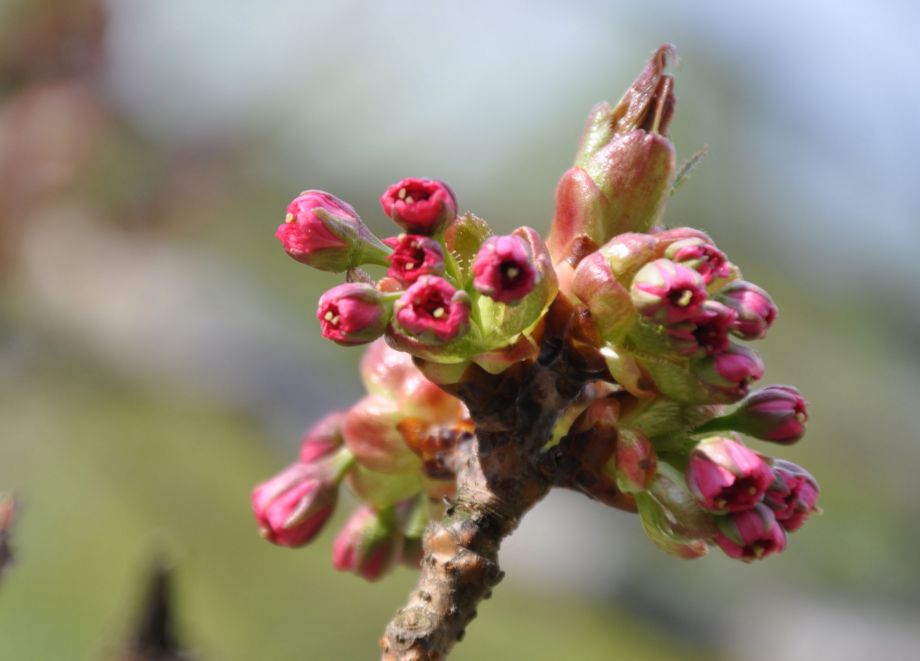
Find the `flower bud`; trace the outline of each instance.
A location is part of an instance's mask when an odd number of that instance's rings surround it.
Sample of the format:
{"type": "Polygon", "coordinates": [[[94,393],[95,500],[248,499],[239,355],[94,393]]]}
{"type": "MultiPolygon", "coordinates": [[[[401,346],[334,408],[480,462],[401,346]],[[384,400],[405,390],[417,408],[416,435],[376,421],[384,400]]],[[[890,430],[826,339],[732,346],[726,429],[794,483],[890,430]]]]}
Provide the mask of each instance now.
{"type": "Polygon", "coordinates": [[[385,265],[388,249],[373,234],[349,204],[327,193],[315,190],[306,190],[289,204],[284,223],[279,226],[276,233],[286,252],[297,261],[325,271],[340,272],[363,264],[370,263],[385,265]]]}
{"type": "Polygon", "coordinates": [[[571,282],[571,292],[588,307],[599,336],[606,342],[618,343],[627,332],[633,321],[635,313],[629,293],[617,280],[612,271],[608,262],[599,250],[582,259],[576,269],[571,282]]]}
{"type": "Polygon", "coordinates": [[[730,277],[731,272],[726,257],[715,245],[700,238],[690,238],[676,241],[665,249],[664,256],[673,261],[691,268],[699,273],[707,285],[714,280],[730,277]]]}
{"type": "Polygon", "coordinates": [[[753,508],[717,518],[716,523],[718,530],[713,539],[729,557],[747,562],[763,558],[773,553],[783,552],[786,544],[786,536],[771,510],[764,505],[757,505],[753,508]]]}
{"type": "Polygon", "coordinates": [[[384,241],[389,246],[395,250],[389,257],[389,267],[387,273],[390,277],[395,278],[404,285],[410,285],[423,275],[444,275],[444,257],[443,252],[438,242],[428,237],[412,234],[404,234],[384,241]]]}
{"type": "Polygon", "coordinates": [[[513,304],[519,301],[533,290],[538,274],[533,264],[533,256],[526,241],[518,235],[490,236],[482,245],[472,265],[473,281],[474,288],[482,294],[502,303],[513,304]]]}
{"type": "Polygon", "coordinates": [[[612,464],[617,486],[620,491],[632,494],[647,490],[656,474],[657,464],[657,458],[654,448],[648,438],[639,431],[620,427],[618,432],[612,464]]]}
{"type": "Polygon", "coordinates": [[[744,397],[747,393],[751,382],[763,377],[763,364],[757,354],[746,347],[730,344],[726,351],[697,360],[691,361],[691,371],[711,392],[714,400],[720,403],[736,401],[744,397]]]}
{"type": "Polygon", "coordinates": [[[665,324],[673,324],[689,320],[697,313],[707,296],[705,285],[700,274],[693,270],[666,259],[658,259],[647,264],[640,269],[633,280],[630,290],[632,301],[639,313],[653,321],[665,324]]]}
{"type": "Polygon", "coordinates": [[[365,505],[355,510],[337,536],[333,545],[333,566],[340,571],[350,571],[369,581],[375,581],[392,569],[399,556],[402,544],[402,536],[398,529],[392,510],[377,512],[373,507],[365,505]]]}
{"type": "Polygon", "coordinates": [[[714,512],[736,512],[749,509],[762,500],[767,489],[775,480],[769,465],[758,455],[737,441],[727,437],[712,437],[699,443],[691,453],[687,469],[687,484],[703,507],[714,512]]]}
{"type": "Polygon", "coordinates": [[[354,282],[342,284],[332,288],[320,298],[317,313],[321,326],[323,336],[341,345],[348,346],[368,343],[379,337],[385,332],[388,322],[388,310],[379,292],[370,284],[354,282]]]}
{"type": "Polygon", "coordinates": [[[445,227],[457,216],[457,206],[455,198],[451,190],[445,183],[435,180],[423,178],[406,178],[388,187],[381,198],[381,203],[386,214],[409,233],[431,236],[437,233],[445,227]]]}
{"type": "Polygon", "coordinates": [[[732,327],[732,332],[743,339],[752,340],[763,338],[776,317],[777,309],[770,296],[761,288],[749,282],[739,280],[729,283],[719,291],[716,298],[737,313],[737,318],[732,327]]]}
{"type": "Polygon", "coordinates": [[[405,416],[396,402],[380,395],[368,395],[353,406],[346,414],[342,429],[345,445],[353,454],[358,463],[374,471],[385,473],[403,473],[412,471],[419,466],[419,460],[407,445],[398,427],[405,416]]]}
{"type": "Polygon", "coordinates": [[[467,329],[470,311],[469,299],[465,292],[456,289],[444,279],[434,276],[422,276],[409,288],[395,304],[395,321],[399,328],[426,344],[443,344],[465,333],[467,329]]]}
{"type": "Polygon", "coordinates": [[[380,338],[369,344],[360,362],[360,372],[364,386],[369,394],[376,395],[381,395],[391,399],[395,399],[404,380],[417,370],[412,361],[411,355],[391,348],[387,345],[384,338],[380,338]]]}
{"type": "Polygon", "coordinates": [[[573,256],[569,254],[573,240],[580,236],[585,236],[596,242],[608,234],[605,226],[609,204],[606,197],[588,173],[580,167],[574,167],[564,173],[557,186],[555,213],[550,229],[547,245],[555,265],[573,256]]]}
{"type": "Polygon", "coordinates": [[[766,493],[765,502],[773,511],[777,520],[786,531],[792,532],[798,530],[812,513],[818,509],[816,504],[819,493],[819,487],[813,476],[800,466],[788,461],[777,459],[773,463],[774,482],[766,493]]]}
{"type": "Polygon", "coordinates": [[[804,435],[806,422],[808,418],[806,402],[797,389],[791,386],[782,386],[774,385],[751,393],[741,402],[736,410],[729,414],[709,421],[701,427],[699,431],[732,430],[739,431],[761,439],[783,444],[792,444],[804,435]]]}
{"type": "Polygon", "coordinates": [[[295,547],[308,543],[316,536],[333,513],[338,498],[338,483],[341,471],[332,469],[330,464],[306,464],[297,462],[291,465],[279,474],[257,486],[252,493],[251,502],[262,536],[272,543],[284,546],[295,547]]]}
{"type": "Polygon", "coordinates": [[[299,462],[310,464],[329,456],[341,447],[343,442],[341,430],[345,415],[345,411],[337,411],[327,414],[305,432],[301,441],[299,462]]]}

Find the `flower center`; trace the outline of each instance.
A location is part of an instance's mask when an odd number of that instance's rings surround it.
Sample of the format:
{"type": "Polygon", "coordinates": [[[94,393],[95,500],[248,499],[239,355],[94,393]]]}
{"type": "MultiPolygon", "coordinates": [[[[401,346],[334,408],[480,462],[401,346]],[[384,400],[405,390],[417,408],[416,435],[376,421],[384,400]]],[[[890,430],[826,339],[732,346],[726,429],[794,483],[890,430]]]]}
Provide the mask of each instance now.
{"type": "Polygon", "coordinates": [[[687,307],[693,302],[693,291],[689,289],[677,289],[669,293],[668,296],[669,301],[675,306],[683,308],[687,307]]]}

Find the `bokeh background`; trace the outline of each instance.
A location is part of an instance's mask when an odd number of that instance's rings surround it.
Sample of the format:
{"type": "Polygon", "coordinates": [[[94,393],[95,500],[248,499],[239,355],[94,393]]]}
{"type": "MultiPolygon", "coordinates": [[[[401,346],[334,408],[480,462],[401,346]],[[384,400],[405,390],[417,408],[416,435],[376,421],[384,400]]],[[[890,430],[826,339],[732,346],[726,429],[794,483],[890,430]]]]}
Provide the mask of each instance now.
{"type": "Polygon", "coordinates": [[[303,187],[324,188],[350,201],[380,235],[390,234],[376,196],[403,175],[449,180],[461,203],[506,231],[520,223],[546,229],[557,178],[569,165],[584,117],[594,101],[617,98],[659,42],[674,42],[682,56],[672,137],[684,158],[706,144],[710,155],[671,201],[667,222],[701,227],[781,304],[780,320],[759,348],[768,366],[765,383],[796,383],[810,400],[811,422],[806,440],[782,454],[811,468],[822,484],[824,513],[791,538],[786,554],[748,567],[715,553],[691,563],[664,556],[644,538],[637,519],[566,492],[551,497],[532,513],[502,551],[507,578],[456,650],[455,659],[908,659],[920,648],[920,441],[913,418],[920,400],[919,188],[917,184],[920,12],[912,2],[548,2],[415,2],[179,0],[0,0],[0,490],[14,490],[22,501],[12,539],[18,558],[0,584],[0,659],[113,659],[135,625],[153,557],[173,566],[178,636],[203,660],[374,659],[382,627],[415,581],[405,569],[372,586],[333,571],[328,559],[334,524],[310,547],[293,553],[260,540],[247,504],[250,487],[289,461],[302,429],[326,410],[359,397],[358,352],[322,343],[313,314],[316,297],[336,281],[287,259],[272,236],[287,201],[303,187]]]}

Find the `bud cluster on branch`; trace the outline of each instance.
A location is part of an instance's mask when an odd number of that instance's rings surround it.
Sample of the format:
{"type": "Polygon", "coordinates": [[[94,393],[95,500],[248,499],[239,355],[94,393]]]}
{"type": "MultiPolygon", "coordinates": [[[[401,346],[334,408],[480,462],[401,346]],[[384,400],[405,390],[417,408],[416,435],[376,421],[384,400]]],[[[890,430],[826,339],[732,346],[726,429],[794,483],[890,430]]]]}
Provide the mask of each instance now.
{"type": "Polygon", "coordinates": [[[349,409],[330,415],[306,433],[298,461],[254,490],[252,503],[264,537],[277,544],[296,547],[312,540],[332,514],[342,482],[361,503],[334,540],[334,566],[374,581],[399,562],[422,567],[418,591],[391,625],[383,642],[385,658],[439,658],[452,644],[496,581],[498,543],[551,487],[573,488],[607,505],[638,513],[644,531],[655,545],[679,557],[694,559],[716,545],[732,558],[750,561],[778,552],[817,508],[818,484],[804,468],[748,448],[742,435],[778,444],[791,444],[803,436],[807,415],[805,400],[792,386],[750,387],[764,375],[760,357],[743,342],[763,339],[776,319],[777,307],[764,289],[748,281],[705,232],[688,227],[668,228],[660,221],[675,181],[676,159],[667,131],[675,110],[672,78],[663,71],[674,47],[661,46],[617,105],[599,104],[591,112],[572,168],[563,175],[556,193],[556,210],[546,243],[530,226],[496,236],[484,220],[469,212],[460,214],[454,192],[442,181],[406,178],[385,189],[382,209],[404,232],[378,239],[350,205],[323,191],[306,190],[293,200],[276,235],[291,258],[316,268],[347,274],[347,281],[321,296],[317,314],[323,336],[341,345],[370,344],[360,369],[368,394],[349,409]],[[358,267],[385,267],[376,280],[358,267]]]}

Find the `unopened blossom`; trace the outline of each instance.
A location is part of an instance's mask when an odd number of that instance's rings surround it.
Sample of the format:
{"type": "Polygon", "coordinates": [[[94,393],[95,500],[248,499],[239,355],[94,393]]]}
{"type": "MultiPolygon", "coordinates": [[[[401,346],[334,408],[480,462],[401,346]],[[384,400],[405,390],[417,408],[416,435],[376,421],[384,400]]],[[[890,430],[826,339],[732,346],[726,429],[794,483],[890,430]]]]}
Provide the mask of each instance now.
{"type": "Polygon", "coordinates": [[[253,490],[251,500],[253,509],[263,537],[274,544],[291,547],[296,547],[307,543],[317,535],[333,513],[338,498],[338,483],[336,474],[323,465],[296,462],[282,472],[259,485],[253,490]]]}
{"type": "Polygon", "coordinates": [[[817,501],[819,494],[819,487],[813,476],[803,468],[791,462],[777,459],[772,463],[775,480],[766,493],[765,502],[773,511],[777,520],[784,529],[790,532],[798,530],[812,513],[817,510],[817,501]]]}
{"type": "Polygon", "coordinates": [[[451,189],[443,182],[425,178],[406,178],[388,187],[381,198],[381,203],[385,213],[409,233],[431,236],[439,232],[457,216],[457,204],[451,189]]]}
{"type": "Polygon", "coordinates": [[[634,493],[648,489],[656,474],[657,458],[653,445],[642,432],[622,427],[618,430],[613,463],[617,487],[625,493],[634,493]]]}
{"type": "Polygon", "coordinates": [[[748,393],[751,382],[758,380],[763,376],[763,363],[757,354],[746,347],[730,344],[724,351],[691,362],[691,370],[701,383],[708,387],[720,402],[728,403],[741,399],[748,393]]]}
{"type": "Polygon", "coordinates": [[[354,511],[334,540],[332,555],[334,567],[340,571],[349,571],[369,581],[377,580],[390,570],[399,559],[402,545],[402,534],[398,529],[392,512],[378,512],[370,505],[363,505],[354,511]]]}
{"type": "Polygon", "coordinates": [[[456,289],[444,279],[436,276],[422,276],[405,292],[395,304],[394,311],[395,321],[402,330],[426,344],[438,344],[445,343],[463,334],[467,329],[470,311],[469,299],[465,292],[456,289]]]}
{"type": "Polygon", "coordinates": [[[331,455],[342,446],[343,441],[342,434],[342,425],[344,421],[345,411],[335,411],[327,414],[307,430],[302,437],[299,458],[302,463],[313,463],[323,458],[331,455]]]}
{"type": "Polygon", "coordinates": [[[338,272],[366,263],[385,264],[388,250],[373,234],[350,205],[328,193],[316,190],[307,190],[298,195],[287,207],[285,221],[277,228],[276,235],[286,252],[298,261],[322,270],[338,272]]]}
{"type": "Polygon", "coordinates": [[[396,279],[405,286],[414,283],[421,275],[444,275],[444,256],[441,248],[437,241],[425,236],[414,234],[403,234],[383,241],[393,249],[393,253],[389,257],[389,266],[387,274],[396,279]]]}
{"type": "Polygon", "coordinates": [[[672,324],[690,320],[697,312],[707,296],[705,285],[701,275],[692,269],[667,259],[658,259],[647,264],[639,270],[632,282],[630,292],[633,303],[639,313],[653,321],[665,324],[672,324]]]}
{"type": "Polygon", "coordinates": [[[414,470],[419,464],[418,458],[406,444],[404,436],[398,427],[404,416],[396,401],[381,395],[368,395],[355,404],[346,414],[342,429],[345,445],[353,454],[359,464],[377,472],[388,473],[399,473],[414,470]]]}
{"type": "Polygon", "coordinates": [[[733,429],[761,439],[783,444],[792,444],[803,436],[808,418],[807,403],[798,390],[792,386],[772,385],[751,393],[740,403],[737,409],[728,415],[713,421],[710,429],[733,429]]]}
{"type": "Polygon", "coordinates": [[[388,309],[379,292],[371,284],[354,282],[336,286],[325,293],[320,299],[317,311],[317,317],[321,324],[323,336],[339,344],[347,346],[368,343],[381,336],[386,329],[388,322],[388,309]]]}
{"type": "Polygon", "coordinates": [[[772,299],[766,291],[754,284],[741,280],[729,283],[717,293],[717,299],[737,313],[737,318],[732,327],[732,332],[743,339],[752,340],[763,338],[777,316],[777,309],[772,299]]]}
{"type": "Polygon", "coordinates": [[[714,512],[736,512],[749,509],[762,500],[768,488],[775,480],[770,466],[760,456],[737,441],[726,437],[712,437],[699,443],[691,453],[687,469],[687,484],[704,508],[714,512]]]}
{"type": "Polygon", "coordinates": [[[683,239],[670,244],[664,252],[665,257],[677,263],[687,266],[700,273],[705,283],[709,285],[713,280],[728,277],[731,273],[726,257],[716,246],[701,237],[683,239]]]}
{"type": "Polygon", "coordinates": [[[718,530],[712,539],[729,557],[747,562],[764,558],[774,553],[783,552],[786,544],[786,534],[775,518],[774,513],[766,506],[761,504],[747,510],[716,518],[716,523],[718,530]]]}
{"type": "Polygon", "coordinates": [[[491,236],[482,245],[472,265],[473,283],[477,291],[499,302],[510,304],[515,303],[527,295],[533,288],[537,278],[537,272],[533,264],[533,257],[525,240],[517,235],[491,236]]]}

